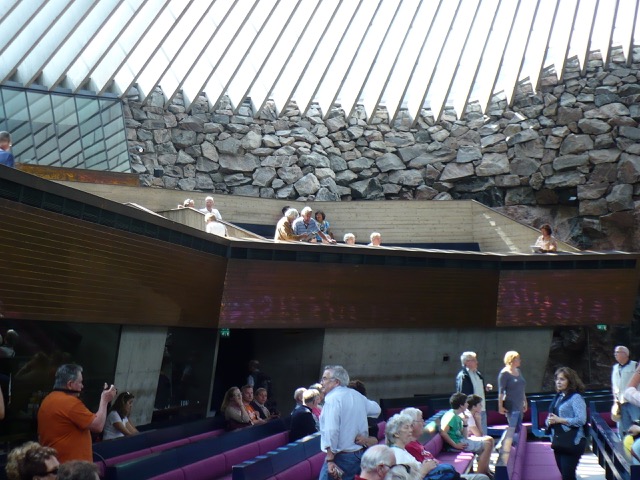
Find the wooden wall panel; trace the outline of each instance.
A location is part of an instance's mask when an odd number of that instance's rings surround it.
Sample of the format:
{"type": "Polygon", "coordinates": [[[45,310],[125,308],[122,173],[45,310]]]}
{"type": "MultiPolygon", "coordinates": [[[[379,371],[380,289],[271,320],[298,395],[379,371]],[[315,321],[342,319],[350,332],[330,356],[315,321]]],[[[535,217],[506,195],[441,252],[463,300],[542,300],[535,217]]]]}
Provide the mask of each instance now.
{"type": "Polygon", "coordinates": [[[500,287],[496,326],[504,327],[523,326],[547,326],[601,324],[629,324],[632,318],[638,283],[638,269],[586,269],[581,270],[509,271],[501,272],[500,287]]]}
{"type": "Polygon", "coordinates": [[[385,265],[357,265],[241,260],[231,259],[229,267],[219,326],[231,328],[343,328],[482,327],[495,325],[498,276],[498,270],[405,267],[385,265]]]}
{"type": "Polygon", "coordinates": [[[0,299],[5,316],[38,320],[47,320],[135,324],[216,327],[226,270],[226,259],[172,244],[0,199],[0,299]]]}

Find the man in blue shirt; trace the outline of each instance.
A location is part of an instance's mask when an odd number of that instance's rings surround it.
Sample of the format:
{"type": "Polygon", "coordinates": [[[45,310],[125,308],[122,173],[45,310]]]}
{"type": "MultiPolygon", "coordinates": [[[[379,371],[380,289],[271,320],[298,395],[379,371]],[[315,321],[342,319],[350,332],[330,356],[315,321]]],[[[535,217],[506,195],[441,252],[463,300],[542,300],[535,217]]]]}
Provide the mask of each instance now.
{"type": "Polygon", "coordinates": [[[10,153],[11,143],[11,137],[10,133],[5,131],[0,131],[0,164],[8,166],[13,168],[15,163],[13,155],[10,153]]]}

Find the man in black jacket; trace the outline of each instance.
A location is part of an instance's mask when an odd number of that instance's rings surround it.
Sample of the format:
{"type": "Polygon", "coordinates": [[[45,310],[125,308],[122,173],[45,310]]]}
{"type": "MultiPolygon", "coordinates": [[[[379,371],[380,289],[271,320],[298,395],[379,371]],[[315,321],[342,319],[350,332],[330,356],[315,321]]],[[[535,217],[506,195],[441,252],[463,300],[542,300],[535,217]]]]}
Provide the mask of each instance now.
{"type": "Polygon", "coordinates": [[[487,435],[487,418],[485,400],[485,391],[491,391],[493,388],[491,384],[486,384],[482,375],[478,369],[478,362],[476,352],[467,351],[462,353],[460,357],[462,368],[458,373],[456,379],[456,392],[460,392],[469,395],[474,394],[482,397],[482,409],[481,413],[482,425],[482,431],[483,435],[487,435]]]}

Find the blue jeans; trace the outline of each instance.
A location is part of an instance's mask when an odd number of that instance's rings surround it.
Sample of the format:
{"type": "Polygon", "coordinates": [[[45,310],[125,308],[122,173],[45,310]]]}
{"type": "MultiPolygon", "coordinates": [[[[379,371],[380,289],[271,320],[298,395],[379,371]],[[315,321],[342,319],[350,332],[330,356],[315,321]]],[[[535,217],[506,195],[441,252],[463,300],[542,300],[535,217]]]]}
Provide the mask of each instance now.
{"type": "MultiPolygon", "coordinates": [[[[562,454],[554,452],[556,463],[561,474],[562,480],[576,480],[576,470],[582,454],[562,454]]],[[[586,437],[580,440],[581,451],[583,451],[586,444],[586,437]]]]}
{"type": "Polygon", "coordinates": [[[626,403],[621,404],[621,419],[618,423],[618,433],[621,439],[624,437],[626,431],[627,431],[634,421],[640,419],[640,408],[630,403],[626,402],[626,403]]]}
{"type": "MultiPolygon", "coordinates": [[[[335,455],[334,460],[337,466],[341,468],[344,472],[342,479],[345,480],[354,480],[355,475],[360,474],[360,464],[363,450],[355,452],[341,452],[335,455]]],[[[333,476],[329,475],[326,461],[322,467],[318,480],[333,480],[333,476]]]]}

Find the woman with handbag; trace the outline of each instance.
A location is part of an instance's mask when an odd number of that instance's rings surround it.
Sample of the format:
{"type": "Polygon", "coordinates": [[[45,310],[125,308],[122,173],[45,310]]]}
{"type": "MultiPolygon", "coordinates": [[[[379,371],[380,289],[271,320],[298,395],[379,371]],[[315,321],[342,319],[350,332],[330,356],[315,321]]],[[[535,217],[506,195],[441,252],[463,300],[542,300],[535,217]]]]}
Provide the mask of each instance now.
{"type": "Polygon", "coordinates": [[[584,385],[574,370],[567,367],[561,367],[555,371],[555,385],[558,393],[552,402],[546,424],[552,436],[552,443],[551,447],[554,451],[556,462],[563,480],[576,480],[576,469],[581,457],[584,452],[586,443],[585,426],[587,418],[586,403],[581,395],[584,391],[584,385]]]}

